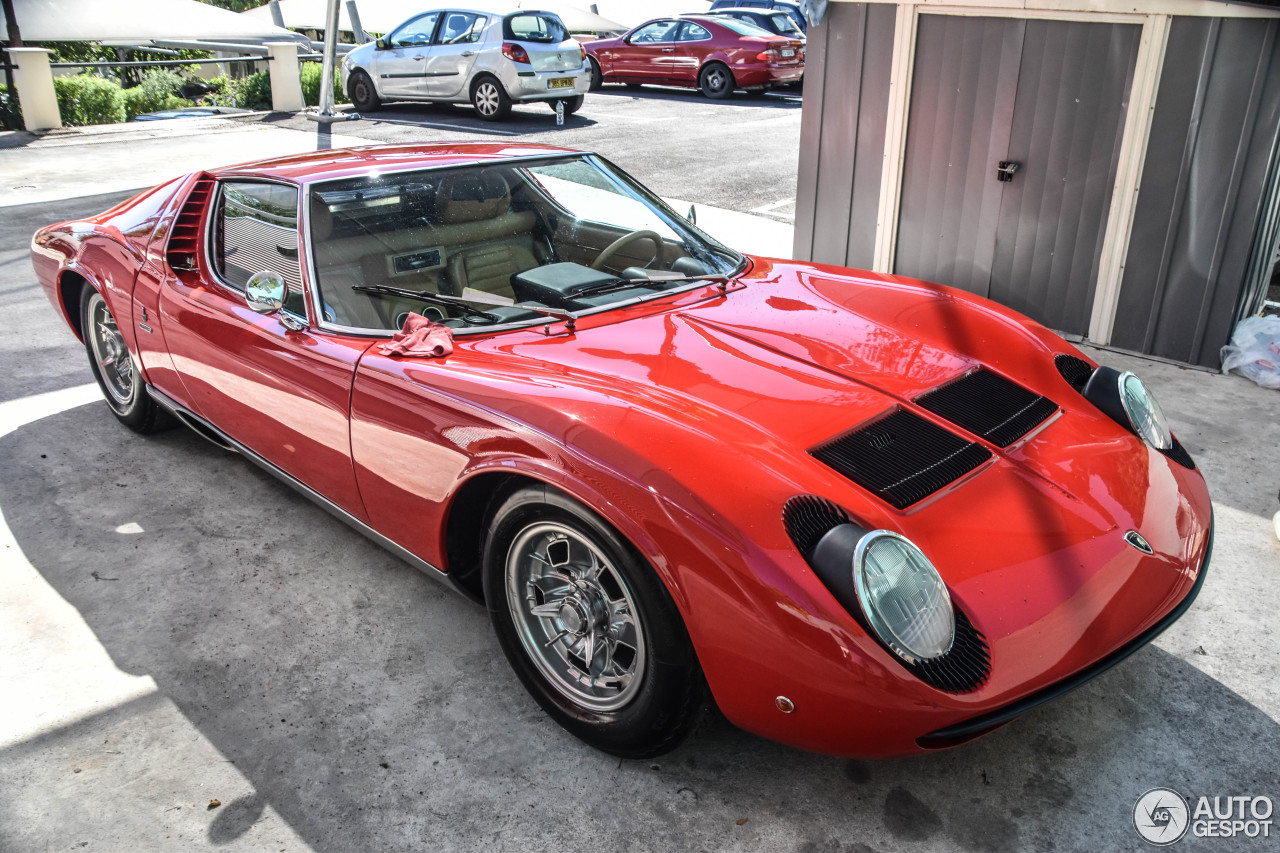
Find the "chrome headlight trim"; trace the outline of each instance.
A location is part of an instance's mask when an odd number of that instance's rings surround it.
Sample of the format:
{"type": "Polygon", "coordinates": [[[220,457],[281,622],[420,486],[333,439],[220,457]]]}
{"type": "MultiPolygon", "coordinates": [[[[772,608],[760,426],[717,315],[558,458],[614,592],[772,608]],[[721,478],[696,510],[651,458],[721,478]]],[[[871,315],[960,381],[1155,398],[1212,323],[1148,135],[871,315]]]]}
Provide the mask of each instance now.
{"type": "MultiPolygon", "coordinates": [[[[955,615],[949,592],[936,569],[918,546],[902,535],[886,530],[877,530],[866,534],[858,542],[852,559],[852,573],[860,607],[867,623],[884,645],[909,664],[939,659],[949,652],[954,642],[956,629],[955,615]],[[924,595],[923,609],[913,616],[901,611],[897,614],[887,613],[884,606],[905,583],[914,584],[909,591],[915,596],[924,595]],[[899,555],[903,561],[910,564],[908,570],[913,577],[887,578],[874,559],[877,551],[887,547],[900,549],[899,555]],[[918,625],[918,617],[935,622],[931,625],[918,625]],[[906,629],[919,628],[914,634],[906,629]]],[[[900,599],[895,602],[901,608],[905,601],[900,599]]]]}
{"type": "Polygon", "coordinates": [[[1132,372],[1126,371],[1120,374],[1117,385],[1120,400],[1132,430],[1154,448],[1163,452],[1171,449],[1173,445],[1172,434],[1165,416],[1154,396],[1144,383],[1132,372]]]}

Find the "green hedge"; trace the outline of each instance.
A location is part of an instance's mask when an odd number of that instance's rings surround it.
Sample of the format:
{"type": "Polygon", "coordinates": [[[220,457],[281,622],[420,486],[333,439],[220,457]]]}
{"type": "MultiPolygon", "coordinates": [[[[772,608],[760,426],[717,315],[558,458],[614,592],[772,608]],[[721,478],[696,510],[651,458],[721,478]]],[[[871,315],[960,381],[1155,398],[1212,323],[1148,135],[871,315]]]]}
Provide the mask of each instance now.
{"type": "MultiPolygon", "coordinates": [[[[300,67],[300,81],[305,105],[318,106],[320,102],[320,91],[323,73],[323,65],[318,62],[303,62],[300,67]]],[[[343,97],[340,68],[335,67],[334,72],[333,90],[336,103],[341,101],[343,97]]]]}
{"type": "Polygon", "coordinates": [[[123,91],[127,119],[131,121],[136,115],[168,109],[173,109],[190,105],[189,101],[178,96],[177,92],[183,85],[183,78],[176,73],[165,69],[151,69],[144,74],[139,85],[123,91]]]}
{"type": "Polygon", "coordinates": [[[264,70],[245,77],[238,82],[235,105],[253,110],[272,110],[272,102],[269,72],[264,70]]]}
{"type": "Polygon", "coordinates": [[[0,128],[7,130],[23,130],[23,120],[19,100],[16,93],[10,94],[5,84],[0,84],[0,128]]]}
{"type": "Polygon", "coordinates": [[[87,73],[69,77],[55,77],[53,81],[63,124],[69,126],[121,123],[127,119],[124,94],[118,85],[109,80],[87,73]]]}

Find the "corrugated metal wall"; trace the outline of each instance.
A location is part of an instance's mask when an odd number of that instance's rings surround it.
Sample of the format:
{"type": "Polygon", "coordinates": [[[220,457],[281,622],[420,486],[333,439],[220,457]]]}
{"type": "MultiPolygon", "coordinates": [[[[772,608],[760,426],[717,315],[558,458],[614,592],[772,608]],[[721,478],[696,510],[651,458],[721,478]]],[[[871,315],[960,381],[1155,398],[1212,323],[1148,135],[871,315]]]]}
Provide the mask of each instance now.
{"type": "Polygon", "coordinates": [[[1280,129],[1280,21],[1179,17],[1172,22],[1122,284],[1112,343],[1121,347],[1214,367],[1220,366],[1218,350],[1228,339],[1253,250],[1269,168],[1280,129]]]}
{"type": "Polygon", "coordinates": [[[823,23],[809,31],[798,179],[794,252],[796,258],[863,268],[872,265],[887,115],[895,14],[894,5],[831,3],[823,23]]]}
{"type": "Polygon", "coordinates": [[[994,299],[1059,330],[1082,334],[1087,331],[1141,29],[1127,24],[922,15],[919,25],[895,272],[957,286],[994,299]],[[997,182],[995,169],[1000,161],[1016,161],[1020,167],[1010,182],[997,182]]]}

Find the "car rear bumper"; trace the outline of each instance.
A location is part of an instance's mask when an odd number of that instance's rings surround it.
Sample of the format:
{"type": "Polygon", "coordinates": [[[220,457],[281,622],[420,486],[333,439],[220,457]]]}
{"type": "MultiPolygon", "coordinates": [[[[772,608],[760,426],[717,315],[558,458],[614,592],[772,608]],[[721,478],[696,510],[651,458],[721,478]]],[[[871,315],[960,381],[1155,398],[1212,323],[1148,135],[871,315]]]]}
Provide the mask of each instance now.
{"type": "Polygon", "coordinates": [[[520,71],[512,73],[509,78],[502,80],[512,101],[550,100],[587,94],[590,87],[590,74],[588,68],[585,64],[580,70],[550,72],[542,71],[520,71]],[[573,83],[571,87],[551,88],[551,80],[571,79],[573,83]]]}
{"type": "Polygon", "coordinates": [[[788,85],[798,81],[803,77],[804,65],[800,64],[792,66],[740,66],[733,69],[735,81],[739,87],[750,88],[788,85]]]}

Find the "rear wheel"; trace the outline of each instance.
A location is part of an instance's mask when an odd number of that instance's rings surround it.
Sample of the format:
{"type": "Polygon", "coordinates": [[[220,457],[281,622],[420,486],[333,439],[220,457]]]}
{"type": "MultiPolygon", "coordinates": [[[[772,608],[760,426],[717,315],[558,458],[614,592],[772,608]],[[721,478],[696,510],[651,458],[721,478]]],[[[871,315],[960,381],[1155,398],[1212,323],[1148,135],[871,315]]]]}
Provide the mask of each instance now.
{"type": "Polygon", "coordinates": [[[598,62],[592,57],[588,57],[590,72],[590,90],[594,91],[599,89],[603,83],[603,76],[598,62]]]}
{"type": "Polygon", "coordinates": [[[496,121],[504,119],[509,113],[511,109],[511,101],[501,84],[496,78],[486,76],[480,78],[473,86],[471,94],[471,101],[480,119],[488,121],[496,121]]]}
{"type": "Polygon", "coordinates": [[[355,70],[350,76],[348,82],[348,93],[356,110],[361,112],[375,110],[382,104],[372,81],[368,74],[362,70],[355,70]]]}
{"type": "Polygon", "coordinates": [[[699,75],[699,88],[706,97],[718,100],[728,98],[734,90],[735,82],[732,73],[728,67],[718,62],[713,62],[705,66],[699,75]]]}
{"type": "Polygon", "coordinates": [[[615,755],[636,758],[660,754],[674,748],[695,724],[707,704],[706,687],[689,638],[671,597],[645,560],[604,521],[577,502],[546,486],[530,486],[516,491],[500,505],[489,527],[484,556],[484,596],[503,651],[525,687],[555,721],[588,744],[615,755]]]}
{"type": "Polygon", "coordinates": [[[123,336],[103,297],[93,287],[85,285],[81,300],[81,327],[92,371],[112,411],[119,420],[131,429],[142,434],[157,432],[173,425],[167,414],[148,394],[137,366],[125,343],[123,336]]]}
{"type": "Polygon", "coordinates": [[[550,107],[555,110],[558,103],[563,103],[566,116],[571,115],[577,112],[583,105],[585,98],[582,94],[574,97],[558,99],[549,102],[550,107]]]}

